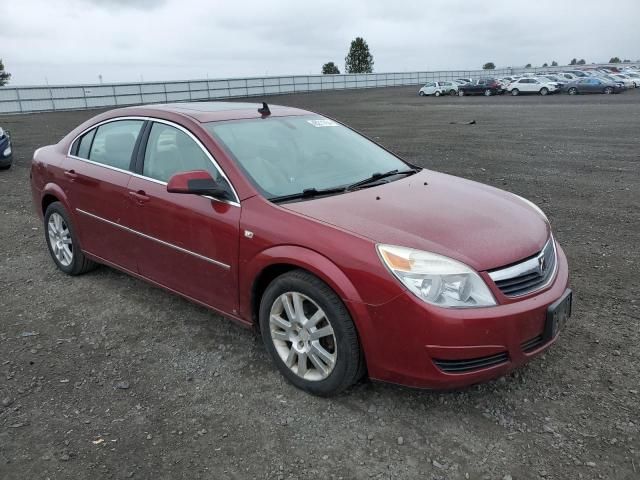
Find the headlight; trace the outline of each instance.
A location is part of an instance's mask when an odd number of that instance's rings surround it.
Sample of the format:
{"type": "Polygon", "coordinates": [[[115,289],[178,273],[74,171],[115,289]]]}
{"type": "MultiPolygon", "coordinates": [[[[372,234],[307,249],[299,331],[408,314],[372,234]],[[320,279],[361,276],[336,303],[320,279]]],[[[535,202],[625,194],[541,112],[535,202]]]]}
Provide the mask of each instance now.
{"type": "Polygon", "coordinates": [[[414,294],[425,302],[442,307],[465,308],[491,306],[496,305],[495,299],[482,279],[473,269],[461,263],[447,257],[432,253],[399,246],[387,245],[377,245],[378,251],[383,262],[396,277],[414,294]]]}
{"type": "Polygon", "coordinates": [[[2,127],[0,127],[0,138],[4,137],[5,132],[4,131],[2,127]]]}
{"type": "Polygon", "coordinates": [[[515,196],[519,198],[519,199],[523,201],[542,216],[547,223],[549,223],[549,221],[545,213],[535,204],[529,200],[525,198],[518,195],[515,196]]]}

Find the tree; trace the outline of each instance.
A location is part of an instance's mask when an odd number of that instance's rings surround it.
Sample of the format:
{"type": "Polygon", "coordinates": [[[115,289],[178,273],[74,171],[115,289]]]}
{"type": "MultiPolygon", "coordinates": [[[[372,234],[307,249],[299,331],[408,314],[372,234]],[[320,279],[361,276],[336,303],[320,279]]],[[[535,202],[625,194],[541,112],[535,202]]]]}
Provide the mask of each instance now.
{"type": "Polygon", "coordinates": [[[532,64],[530,63],[529,63],[524,67],[527,68],[532,68],[532,64]]]}
{"type": "Polygon", "coordinates": [[[484,70],[492,70],[496,68],[494,63],[492,62],[488,62],[484,64],[482,68],[484,70]]]}
{"type": "Polygon", "coordinates": [[[577,59],[575,58],[573,58],[570,63],[570,65],[576,65],[577,63],[577,59]]]}
{"type": "Polygon", "coordinates": [[[586,63],[587,62],[583,59],[581,59],[576,63],[579,65],[585,65],[586,63]]]}
{"type": "Polygon", "coordinates": [[[348,54],[345,58],[345,69],[346,73],[372,73],[374,62],[367,43],[362,37],[356,37],[351,43],[348,54]]]}
{"type": "Polygon", "coordinates": [[[621,62],[620,58],[616,56],[617,57],[612,57],[609,61],[609,63],[621,63],[621,62]]]}
{"type": "Polygon", "coordinates": [[[0,59],[0,87],[6,85],[9,81],[11,77],[10,73],[5,71],[2,59],[0,59]]]}
{"type": "Polygon", "coordinates": [[[554,62],[553,60],[551,66],[554,67],[558,66],[558,62],[554,60],[554,62]]]}
{"type": "Polygon", "coordinates": [[[545,62],[542,66],[544,68],[548,67],[548,63],[545,62]]]}
{"type": "Polygon", "coordinates": [[[334,63],[335,62],[327,62],[329,63],[325,63],[322,67],[322,74],[340,74],[340,72],[338,68],[334,63]]]}

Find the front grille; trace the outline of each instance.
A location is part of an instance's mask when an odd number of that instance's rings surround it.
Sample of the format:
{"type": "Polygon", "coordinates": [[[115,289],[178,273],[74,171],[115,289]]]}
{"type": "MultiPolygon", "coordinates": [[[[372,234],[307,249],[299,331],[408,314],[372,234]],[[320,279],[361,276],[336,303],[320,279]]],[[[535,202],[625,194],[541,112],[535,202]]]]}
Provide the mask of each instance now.
{"type": "Polygon", "coordinates": [[[551,236],[541,252],[517,264],[495,270],[489,272],[489,276],[493,279],[497,286],[506,296],[515,297],[527,294],[537,290],[545,286],[552,278],[556,270],[556,253],[554,240],[551,236]]]}
{"type": "Polygon", "coordinates": [[[544,343],[543,336],[542,334],[533,338],[522,343],[521,346],[522,350],[526,353],[528,353],[538,348],[544,343]]]}
{"type": "Polygon", "coordinates": [[[433,360],[436,366],[445,373],[466,373],[482,369],[508,362],[509,358],[507,351],[489,356],[460,360],[451,360],[435,359],[433,360]]]}

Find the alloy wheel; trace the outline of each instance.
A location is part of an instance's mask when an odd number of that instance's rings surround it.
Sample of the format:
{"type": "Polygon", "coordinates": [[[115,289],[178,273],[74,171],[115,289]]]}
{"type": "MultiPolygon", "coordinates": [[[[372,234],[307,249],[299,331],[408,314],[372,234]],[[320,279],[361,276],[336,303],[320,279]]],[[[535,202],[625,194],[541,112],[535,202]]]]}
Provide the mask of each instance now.
{"type": "Polygon", "coordinates": [[[309,297],[299,292],[286,292],[277,297],[271,306],[269,318],[269,327],[272,341],[277,353],[286,366],[294,373],[305,380],[314,381],[324,380],[330,375],[336,365],[337,355],[337,343],[333,328],[323,309],[309,297]]]}
{"type": "Polygon", "coordinates": [[[519,90],[516,88],[511,91],[511,95],[514,96],[518,96],[519,94],[519,90]]]}
{"type": "Polygon", "coordinates": [[[486,89],[484,92],[485,97],[486,96],[490,96],[492,95],[492,91],[490,89],[486,89]]]}
{"type": "Polygon", "coordinates": [[[67,267],[73,262],[73,245],[70,230],[63,217],[59,213],[55,212],[50,215],[47,226],[49,242],[53,253],[56,259],[62,266],[67,267]]]}

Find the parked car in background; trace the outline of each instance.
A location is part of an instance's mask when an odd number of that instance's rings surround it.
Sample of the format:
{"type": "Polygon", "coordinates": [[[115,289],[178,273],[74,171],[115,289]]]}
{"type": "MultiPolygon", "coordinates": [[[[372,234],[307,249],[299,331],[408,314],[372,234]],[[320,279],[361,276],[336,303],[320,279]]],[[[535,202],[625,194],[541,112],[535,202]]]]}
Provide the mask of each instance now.
{"type": "Polygon", "coordinates": [[[435,82],[430,82],[426,84],[419,90],[418,94],[421,96],[427,96],[456,95],[458,92],[459,85],[452,81],[437,81],[435,82]]]}
{"type": "Polygon", "coordinates": [[[626,74],[625,75],[631,79],[634,83],[635,88],[636,88],[640,87],[640,73],[638,73],[628,71],[624,73],[626,74]]]}
{"type": "Polygon", "coordinates": [[[564,87],[564,88],[568,94],[573,95],[584,93],[599,93],[608,94],[619,93],[623,90],[618,84],[598,78],[585,78],[571,82],[564,87]]]}
{"type": "Polygon", "coordinates": [[[552,82],[546,78],[540,77],[529,77],[525,78],[522,78],[508,85],[507,92],[514,96],[524,93],[524,94],[531,93],[539,94],[544,96],[550,93],[555,93],[559,90],[559,86],[556,82],[552,82]]]}
{"type": "Polygon", "coordinates": [[[473,79],[469,78],[459,78],[461,79],[456,79],[456,81],[460,81],[466,84],[472,83],[473,81],[473,79]]]}
{"type": "Polygon", "coordinates": [[[637,85],[636,80],[627,75],[619,73],[615,74],[611,76],[615,78],[621,80],[626,88],[636,88],[637,85]]]}
{"type": "Polygon", "coordinates": [[[10,168],[12,164],[13,154],[10,133],[6,130],[0,127],[0,169],[6,169],[10,168]]]}
{"type": "Polygon", "coordinates": [[[574,81],[583,77],[579,77],[569,72],[559,72],[555,74],[560,78],[564,78],[565,79],[569,82],[574,81]]]}
{"type": "Polygon", "coordinates": [[[553,83],[555,83],[558,88],[558,90],[561,90],[563,86],[570,82],[567,79],[561,78],[553,74],[547,74],[542,76],[542,78],[547,80],[553,83]]]}
{"type": "Polygon", "coordinates": [[[503,88],[497,80],[493,78],[483,78],[468,84],[460,86],[458,90],[458,96],[471,95],[484,95],[486,96],[497,95],[503,92],[503,88]]]}
{"type": "MultiPolygon", "coordinates": [[[[424,388],[458,388],[503,375],[546,351],[557,339],[572,312],[568,262],[542,209],[524,198],[487,185],[413,166],[337,121],[297,108],[226,102],[199,102],[122,108],[105,112],[84,122],[56,144],[36,150],[31,165],[31,191],[35,210],[43,221],[45,242],[56,268],[69,275],[80,275],[103,263],[181,295],[260,332],[268,355],[287,381],[308,392],[325,396],[341,392],[366,374],[373,379],[424,388]]],[[[101,292],[116,299],[117,292],[101,292]]]]}

